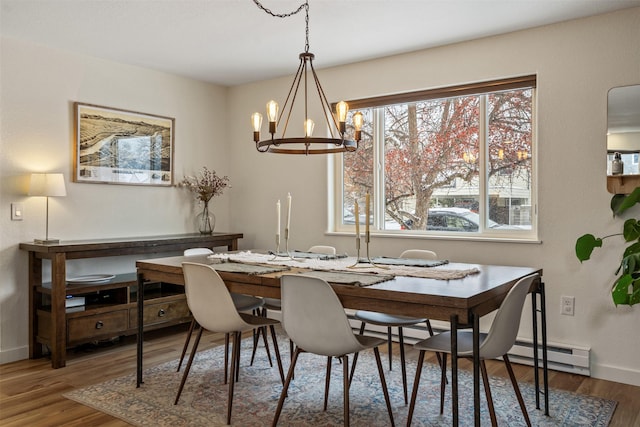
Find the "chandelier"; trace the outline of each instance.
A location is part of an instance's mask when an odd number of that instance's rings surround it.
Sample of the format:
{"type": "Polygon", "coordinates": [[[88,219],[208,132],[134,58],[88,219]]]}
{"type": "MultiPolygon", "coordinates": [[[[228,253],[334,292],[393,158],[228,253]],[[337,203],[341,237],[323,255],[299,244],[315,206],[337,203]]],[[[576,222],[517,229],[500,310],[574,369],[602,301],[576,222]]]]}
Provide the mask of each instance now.
{"type": "Polygon", "coordinates": [[[278,103],[273,100],[269,101],[266,106],[270,138],[260,141],[260,133],[263,117],[259,112],[252,113],[251,120],[253,128],[253,138],[258,152],[267,152],[281,154],[325,154],[349,152],[355,151],[361,138],[361,129],[363,122],[363,114],[357,111],[352,117],[355,130],[354,140],[346,139],[346,120],[349,109],[347,102],[341,101],[336,104],[336,111],[333,112],[321,85],[313,65],[314,54],[309,52],[309,5],[307,0],[296,10],[287,14],[276,14],[265,8],[258,0],[254,0],[255,4],[271,16],[283,18],[289,17],[298,13],[304,9],[306,14],[306,34],[305,51],[299,55],[300,63],[282,109],[280,109],[278,103]],[[329,132],[330,137],[314,137],[313,132],[315,125],[314,121],[308,117],[308,108],[309,90],[308,77],[309,70],[311,74],[329,132]],[[304,99],[304,137],[286,137],[286,133],[301,83],[303,87],[304,99]],[[276,130],[281,124],[283,130],[280,138],[276,138],[276,130]]]}

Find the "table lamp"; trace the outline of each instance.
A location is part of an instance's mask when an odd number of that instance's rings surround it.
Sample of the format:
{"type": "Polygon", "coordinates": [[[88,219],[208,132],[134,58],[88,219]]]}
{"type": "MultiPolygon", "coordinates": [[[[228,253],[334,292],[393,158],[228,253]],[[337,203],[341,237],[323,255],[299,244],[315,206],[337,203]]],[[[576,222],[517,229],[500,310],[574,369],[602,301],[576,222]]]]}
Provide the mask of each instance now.
{"type": "Polygon", "coordinates": [[[45,239],[34,239],[34,242],[40,244],[50,244],[59,243],[59,239],[50,239],[48,235],[49,203],[49,197],[55,197],[66,196],[66,190],[64,180],[64,175],[61,173],[36,173],[31,174],[29,194],[31,196],[37,196],[46,197],[46,230],[45,239]]]}

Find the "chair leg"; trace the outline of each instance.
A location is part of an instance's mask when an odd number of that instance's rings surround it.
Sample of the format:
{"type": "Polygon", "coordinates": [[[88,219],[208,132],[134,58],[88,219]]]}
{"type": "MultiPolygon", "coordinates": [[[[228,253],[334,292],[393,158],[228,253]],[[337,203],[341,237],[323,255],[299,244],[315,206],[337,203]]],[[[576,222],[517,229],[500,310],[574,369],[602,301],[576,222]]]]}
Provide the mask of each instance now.
{"type": "MultiPolygon", "coordinates": [[[[238,331],[233,333],[234,338],[233,339],[231,371],[235,372],[239,363],[240,353],[241,337],[241,333],[242,332],[238,331]]],[[[229,384],[228,396],[227,413],[227,418],[226,423],[230,424],[232,409],[234,389],[235,382],[234,377],[232,374],[229,384]]]]}
{"type": "Polygon", "coordinates": [[[273,427],[277,426],[278,421],[282,410],[285,398],[287,394],[290,383],[294,372],[298,357],[302,350],[297,346],[293,355],[291,363],[278,403],[272,426],[273,427]]]}
{"type": "Polygon", "coordinates": [[[416,369],[416,373],[414,381],[411,399],[407,419],[407,427],[411,425],[418,389],[422,370],[424,361],[425,350],[421,350],[419,354],[418,360],[418,364],[416,369]]]}
{"type": "Polygon", "coordinates": [[[267,332],[267,327],[261,327],[263,328],[259,328],[259,335],[261,334],[263,338],[263,344],[264,344],[268,359],[271,368],[272,366],[273,368],[273,364],[271,356],[269,344],[268,345],[266,330],[267,332]]]}
{"type": "Polygon", "coordinates": [[[328,401],[328,397],[330,385],[331,371],[331,364],[332,360],[331,356],[327,356],[327,363],[325,379],[325,389],[324,400],[323,411],[327,411],[328,401]]]}
{"type": "MultiPolygon", "coordinates": [[[[426,323],[427,329],[429,336],[433,336],[434,335],[432,326],[429,319],[427,319],[425,323],[426,323]]],[[[443,352],[442,356],[441,353],[436,353],[436,357],[438,361],[438,363],[442,368],[443,364],[442,362],[442,358],[445,354],[443,352]]],[[[445,375],[445,382],[448,383],[448,381],[445,375]]]]}
{"type": "MultiPolygon", "coordinates": [[[[260,328],[254,329],[253,336],[253,347],[251,359],[250,366],[253,366],[255,356],[260,337],[261,334],[262,336],[270,366],[273,367],[272,360],[266,336],[266,327],[262,327],[260,328]]],[[[267,310],[263,308],[263,309],[254,310],[254,315],[262,316],[263,317],[267,317],[267,310]]]]}
{"type": "Polygon", "coordinates": [[[485,360],[481,360],[480,365],[483,383],[489,411],[492,426],[497,427],[497,421],[489,383],[485,360]]]}
{"type": "Polygon", "coordinates": [[[349,410],[349,379],[348,356],[344,355],[339,358],[342,359],[343,367],[343,398],[344,406],[343,410],[344,414],[344,426],[349,427],[350,423],[349,410]]]}
{"type": "Polygon", "coordinates": [[[197,335],[186,367],[175,399],[174,405],[177,405],[182,391],[185,384],[198,346],[203,332],[203,328],[201,327],[197,335]]]}
{"type": "Polygon", "coordinates": [[[292,362],[294,353],[294,344],[292,340],[290,339],[289,340],[290,359],[290,363],[292,362]]]}
{"type": "Polygon", "coordinates": [[[260,336],[260,329],[255,330],[255,328],[252,333],[252,337],[253,343],[252,353],[250,362],[250,366],[253,366],[254,361],[260,336]]]}
{"type": "MultiPolygon", "coordinates": [[[[391,406],[390,399],[386,382],[382,366],[382,364],[378,348],[374,346],[374,353],[376,360],[377,365],[380,379],[386,404],[390,419],[391,426],[394,427],[395,425],[392,408],[391,406]]],[[[345,395],[347,395],[347,391],[345,391],[345,395]]],[[[346,369],[345,374],[346,376],[346,369]]]]}
{"type": "Polygon", "coordinates": [[[277,343],[277,339],[275,331],[275,327],[271,324],[269,327],[271,334],[275,354],[281,380],[281,381],[284,385],[285,380],[282,362],[280,353],[279,348],[277,343]]]}
{"type": "MultiPolygon", "coordinates": [[[[349,378],[349,385],[353,379],[353,377],[359,353],[357,352],[355,353],[354,354],[354,358],[352,364],[350,373],[349,378]]],[[[361,325],[359,332],[359,335],[363,335],[364,333],[365,326],[365,322],[362,322],[361,325]]]]}
{"type": "Polygon", "coordinates": [[[387,327],[387,337],[388,353],[389,371],[392,371],[392,334],[391,327],[387,327]]]}
{"type": "Polygon", "coordinates": [[[444,406],[446,387],[447,380],[446,376],[447,354],[443,352],[442,356],[441,373],[441,379],[440,390],[441,394],[440,399],[440,414],[442,415],[444,412],[444,406]]]}
{"type": "Polygon", "coordinates": [[[228,360],[229,340],[229,333],[225,334],[224,355],[224,384],[227,384],[228,374],[228,360]]]}
{"type": "Polygon", "coordinates": [[[405,404],[406,405],[408,404],[407,377],[405,359],[404,341],[403,334],[403,328],[398,326],[399,342],[400,348],[401,366],[403,385],[404,396],[405,404]]]}
{"type": "Polygon", "coordinates": [[[527,426],[531,427],[531,423],[528,414],[525,403],[523,399],[516,379],[509,359],[506,353],[503,357],[506,367],[520,406],[522,412],[526,422],[527,426]]]}
{"type": "Polygon", "coordinates": [[[194,330],[196,323],[195,319],[192,319],[186,337],[184,345],[182,350],[181,355],[178,366],[176,372],[179,372],[185,356],[188,346],[189,343],[194,330]]]}

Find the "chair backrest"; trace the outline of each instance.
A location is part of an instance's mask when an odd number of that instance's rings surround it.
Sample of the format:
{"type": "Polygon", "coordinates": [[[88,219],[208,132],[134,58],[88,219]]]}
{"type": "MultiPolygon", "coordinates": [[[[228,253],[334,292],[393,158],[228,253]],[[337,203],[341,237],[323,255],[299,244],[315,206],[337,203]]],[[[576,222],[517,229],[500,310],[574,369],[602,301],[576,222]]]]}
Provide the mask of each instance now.
{"type": "Polygon", "coordinates": [[[307,252],[324,254],[330,255],[334,255],[336,254],[336,250],[334,247],[330,246],[316,245],[318,246],[312,246],[307,252]]]}
{"type": "Polygon", "coordinates": [[[189,256],[206,255],[213,254],[212,250],[208,248],[189,248],[191,249],[186,249],[183,254],[185,256],[189,256]]]}
{"type": "Polygon", "coordinates": [[[237,311],[231,296],[224,282],[219,275],[211,266],[189,262],[183,262],[182,265],[185,282],[185,292],[189,308],[195,319],[201,326],[210,331],[224,333],[245,330],[248,326],[237,311]]]}
{"type": "Polygon", "coordinates": [[[433,251],[427,250],[413,249],[405,250],[400,256],[400,258],[414,259],[435,260],[437,259],[437,254],[433,251]]]}
{"type": "Polygon", "coordinates": [[[500,357],[507,353],[514,344],[516,339],[525,299],[533,282],[540,276],[534,274],[520,279],[511,289],[503,301],[495,316],[487,336],[480,346],[480,357],[486,359],[500,357]]]}
{"type": "Polygon", "coordinates": [[[319,278],[296,275],[283,275],[281,279],[282,325],[290,339],[299,347],[308,352],[328,356],[340,356],[350,353],[358,344],[348,320],[343,307],[334,291],[327,282],[319,278]]]}

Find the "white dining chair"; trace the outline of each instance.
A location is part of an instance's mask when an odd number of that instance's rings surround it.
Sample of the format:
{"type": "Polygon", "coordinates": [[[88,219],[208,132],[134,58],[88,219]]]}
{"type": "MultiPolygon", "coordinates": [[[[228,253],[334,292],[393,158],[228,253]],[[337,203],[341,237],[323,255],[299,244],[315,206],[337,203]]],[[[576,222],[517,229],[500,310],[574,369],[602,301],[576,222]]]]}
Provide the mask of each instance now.
{"type": "Polygon", "coordinates": [[[430,250],[418,249],[409,249],[401,252],[400,258],[413,259],[433,260],[437,260],[437,256],[436,252],[430,250]]]}
{"type": "MultiPolygon", "coordinates": [[[[532,426],[507,353],[515,343],[525,299],[534,281],[538,279],[540,275],[534,274],[520,279],[512,288],[503,301],[495,316],[488,333],[481,333],[479,351],[481,373],[492,425],[496,426],[497,422],[489,383],[485,360],[502,357],[527,426],[532,426]]],[[[445,386],[447,354],[451,354],[451,332],[444,332],[426,339],[415,344],[414,348],[420,350],[407,421],[407,427],[411,424],[423,365],[425,352],[430,351],[443,354],[443,366],[441,372],[441,390],[440,411],[442,415],[444,408],[445,386]]],[[[457,331],[457,357],[473,358],[473,332],[468,330],[457,331]]]]}
{"type": "Polygon", "coordinates": [[[327,409],[328,394],[330,382],[330,360],[335,357],[341,359],[343,368],[343,387],[344,425],[349,426],[349,389],[348,354],[356,353],[367,349],[373,349],[383,392],[390,420],[390,425],[394,426],[394,419],[378,348],[385,340],[370,336],[354,334],[340,301],[330,285],[325,281],[319,278],[296,275],[285,275],[281,277],[282,325],[289,338],[295,343],[295,352],[280,397],[272,425],[276,426],[278,422],[298,358],[303,351],[327,357],[328,366],[325,384],[324,411],[327,409]]]}
{"type": "MultiPolygon", "coordinates": [[[[308,250],[308,252],[329,255],[335,255],[336,251],[335,247],[331,246],[320,245],[311,246],[308,250]]],[[[280,311],[281,307],[281,302],[279,299],[271,298],[265,298],[265,304],[264,309],[269,310],[273,310],[280,311]]]]}
{"type": "MultiPolygon", "coordinates": [[[[242,332],[264,327],[268,327],[270,331],[281,380],[284,384],[284,375],[274,325],[279,324],[277,320],[239,312],[236,308],[230,293],[221,277],[211,266],[190,262],[183,262],[182,265],[185,282],[185,291],[188,305],[200,328],[193,345],[174,403],[177,404],[186,381],[202,334],[205,329],[209,331],[233,335],[233,342],[226,422],[230,425],[234,386],[239,369],[241,337],[242,332]]],[[[225,370],[225,384],[227,379],[226,368],[225,370]]]]}
{"type": "MultiPolygon", "coordinates": [[[[268,313],[268,310],[277,311],[281,311],[281,300],[276,298],[264,298],[264,305],[262,308],[262,315],[266,317],[268,313]]],[[[311,253],[316,253],[330,255],[335,255],[336,251],[335,247],[331,246],[318,245],[312,246],[307,251],[311,253]]],[[[290,355],[293,356],[293,344],[290,339],[290,355]]],[[[253,351],[255,354],[255,346],[253,351]]]]}
{"type": "Polygon", "coordinates": [[[313,253],[329,255],[335,255],[336,251],[335,247],[331,246],[319,245],[309,247],[308,252],[313,253]]]}
{"type": "MultiPolygon", "coordinates": [[[[425,318],[417,318],[377,312],[359,310],[354,313],[354,319],[361,321],[360,334],[363,334],[367,323],[387,328],[388,360],[390,372],[392,369],[392,328],[397,326],[400,354],[403,389],[405,404],[408,404],[408,391],[404,343],[404,337],[403,328],[423,323],[427,324],[426,325],[429,336],[433,336],[433,329],[429,320],[425,318]]],[[[401,253],[400,258],[433,260],[437,260],[437,254],[429,250],[410,249],[401,253]]],[[[441,356],[437,354],[438,359],[441,363],[441,356]]],[[[353,367],[351,374],[353,377],[353,367]]],[[[353,356],[357,359],[357,355],[353,356]]]]}
{"type": "MultiPolygon", "coordinates": [[[[257,315],[259,310],[264,304],[264,300],[258,297],[235,293],[231,293],[232,299],[237,310],[241,312],[251,312],[257,315]]],[[[194,317],[191,322],[185,340],[177,368],[177,372],[179,372],[188,348],[188,346],[197,322],[194,317]]],[[[186,257],[203,256],[210,255],[214,253],[211,249],[200,247],[198,248],[191,248],[184,250],[183,255],[186,257]]],[[[225,334],[225,378],[227,374],[228,361],[229,334],[225,334]]],[[[262,334],[263,336],[265,348],[271,366],[273,367],[269,347],[266,338],[266,334],[262,334]]],[[[254,345],[251,362],[253,362],[257,346],[258,334],[254,335],[254,345]]]]}

